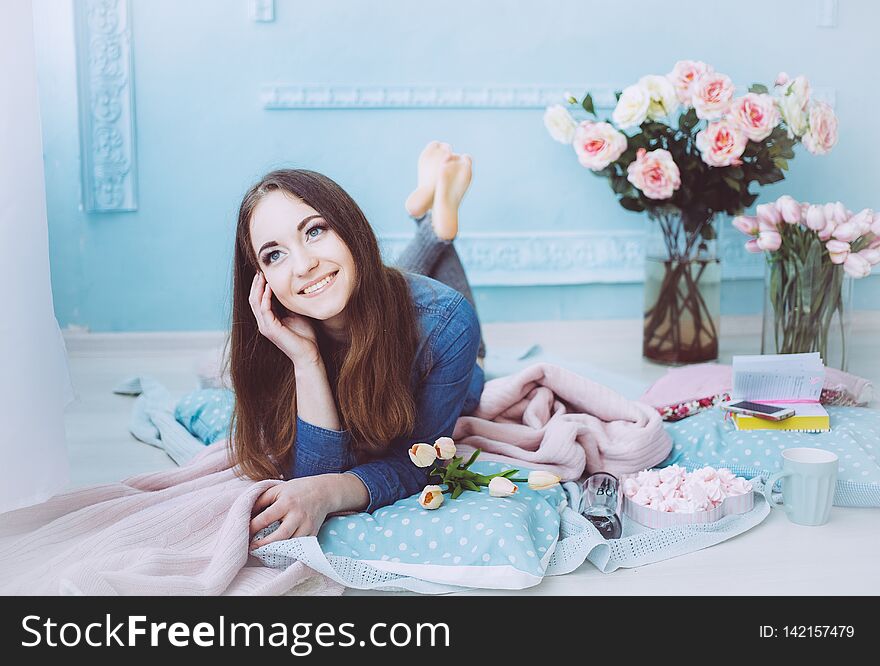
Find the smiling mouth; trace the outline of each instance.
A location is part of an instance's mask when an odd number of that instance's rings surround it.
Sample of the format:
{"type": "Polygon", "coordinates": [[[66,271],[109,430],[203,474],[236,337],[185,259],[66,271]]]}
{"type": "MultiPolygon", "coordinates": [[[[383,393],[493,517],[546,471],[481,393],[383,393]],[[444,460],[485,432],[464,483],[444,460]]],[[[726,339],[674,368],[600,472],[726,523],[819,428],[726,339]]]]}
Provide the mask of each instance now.
{"type": "Polygon", "coordinates": [[[309,287],[305,290],[299,292],[300,295],[308,296],[312,296],[323,292],[331,285],[335,282],[335,279],[338,274],[338,270],[325,278],[318,283],[309,287]]]}

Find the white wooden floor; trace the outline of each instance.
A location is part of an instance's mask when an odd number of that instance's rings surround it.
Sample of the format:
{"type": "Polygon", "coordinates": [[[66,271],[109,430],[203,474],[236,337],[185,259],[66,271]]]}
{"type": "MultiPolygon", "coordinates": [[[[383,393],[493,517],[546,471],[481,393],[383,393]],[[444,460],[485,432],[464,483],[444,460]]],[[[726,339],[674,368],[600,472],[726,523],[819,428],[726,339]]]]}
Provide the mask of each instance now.
{"type": "MultiPolygon", "coordinates": [[[[876,565],[880,546],[880,509],[849,509],[833,507],[830,522],[821,528],[792,525],[781,512],[773,512],[763,523],[744,534],[707,549],[640,568],[603,574],[587,563],[568,575],[546,578],[540,585],[523,591],[474,590],[464,594],[595,595],[688,595],[775,594],[863,595],[880,593],[880,568],[876,565]]],[[[136,474],[175,466],[163,451],[135,440],[127,431],[133,398],[111,393],[121,380],[134,375],[151,375],[160,381],[177,397],[197,387],[194,365],[222,343],[220,333],[146,334],[89,334],[65,332],[71,375],[77,399],[67,409],[65,421],[71,467],[71,488],[117,480],[136,474]]],[[[532,361],[511,362],[512,351],[537,343],[547,355],[566,359],[571,367],[633,398],[668,369],[642,360],[640,321],[540,322],[484,325],[484,336],[489,352],[486,369],[490,375],[507,372],[532,361]]],[[[849,371],[869,378],[880,388],[880,357],[876,354],[880,317],[870,316],[857,319],[852,341],[853,361],[849,371]]],[[[758,353],[760,321],[753,317],[730,317],[722,322],[721,362],[729,362],[732,354],[758,353]]],[[[346,594],[384,594],[348,589],[346,594]]]]}

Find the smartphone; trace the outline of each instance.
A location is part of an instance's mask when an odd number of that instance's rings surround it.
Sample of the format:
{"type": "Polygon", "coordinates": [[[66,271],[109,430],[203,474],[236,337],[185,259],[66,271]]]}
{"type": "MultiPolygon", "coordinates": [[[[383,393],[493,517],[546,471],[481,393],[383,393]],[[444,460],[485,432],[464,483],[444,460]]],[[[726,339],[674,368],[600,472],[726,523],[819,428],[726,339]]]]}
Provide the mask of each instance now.
{"type": "Polygon", "coordinates": [[[737,401],[723,404],[722,403],[721,408],[727,411],[738,413],[774,421],[780,421],[789,418],[795,414],[795,410],[791,408],[769,405],[748,401],[737,401]]]}

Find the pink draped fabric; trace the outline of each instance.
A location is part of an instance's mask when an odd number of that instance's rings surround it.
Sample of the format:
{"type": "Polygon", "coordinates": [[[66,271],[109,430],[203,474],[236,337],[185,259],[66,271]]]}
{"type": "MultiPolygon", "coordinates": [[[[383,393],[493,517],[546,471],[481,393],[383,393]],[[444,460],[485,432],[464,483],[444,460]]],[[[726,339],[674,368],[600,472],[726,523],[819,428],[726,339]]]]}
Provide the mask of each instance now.
{"type": "Polygon", "coordinates": [[[462,455],[469,455],[476,448],[482,449],[480,460],[495,460],[553,472],[565,480],[574,480],[586,473],[601,471],[621,475],[652,467],[666,459],[671,449],[671,441],[656,410],[647,405],[629,400],[611,389],[556,365],[540,362],[509,376],[487,381],[478,407],[473,415],[461,417],[457,422],[453,436],[462,455]]]}
{"type": "Polygon", "coordinates": [[[275,595],[288,594],[339,595],[344,587],[298,562],[283,570],[267,567],[248,554],[248,528],[253,504],[262,492],[280,481],[256,482],[236,477],[227,459],[225,439],[212,444],[182,468],[135,476],[120,482],[87,487],[54,496],[46,502],[0,515],[0,595],[275,595]]]}

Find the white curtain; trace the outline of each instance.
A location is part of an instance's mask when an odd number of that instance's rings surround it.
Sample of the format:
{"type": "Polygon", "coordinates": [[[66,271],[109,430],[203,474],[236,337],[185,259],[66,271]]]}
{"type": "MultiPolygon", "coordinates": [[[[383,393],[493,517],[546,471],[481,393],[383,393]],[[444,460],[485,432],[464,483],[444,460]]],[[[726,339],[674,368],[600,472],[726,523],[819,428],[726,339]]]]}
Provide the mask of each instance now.
{"type": "Polygon", "coordinates": [[[69,471],[63,417],[64,408],[73,398],[64,343],[54,312],[50,281],[48,235],[37,85],[32,0],[14,0],[0,3],[0,513],[43,501],[64,489],[68,485],[69,471]]]}

